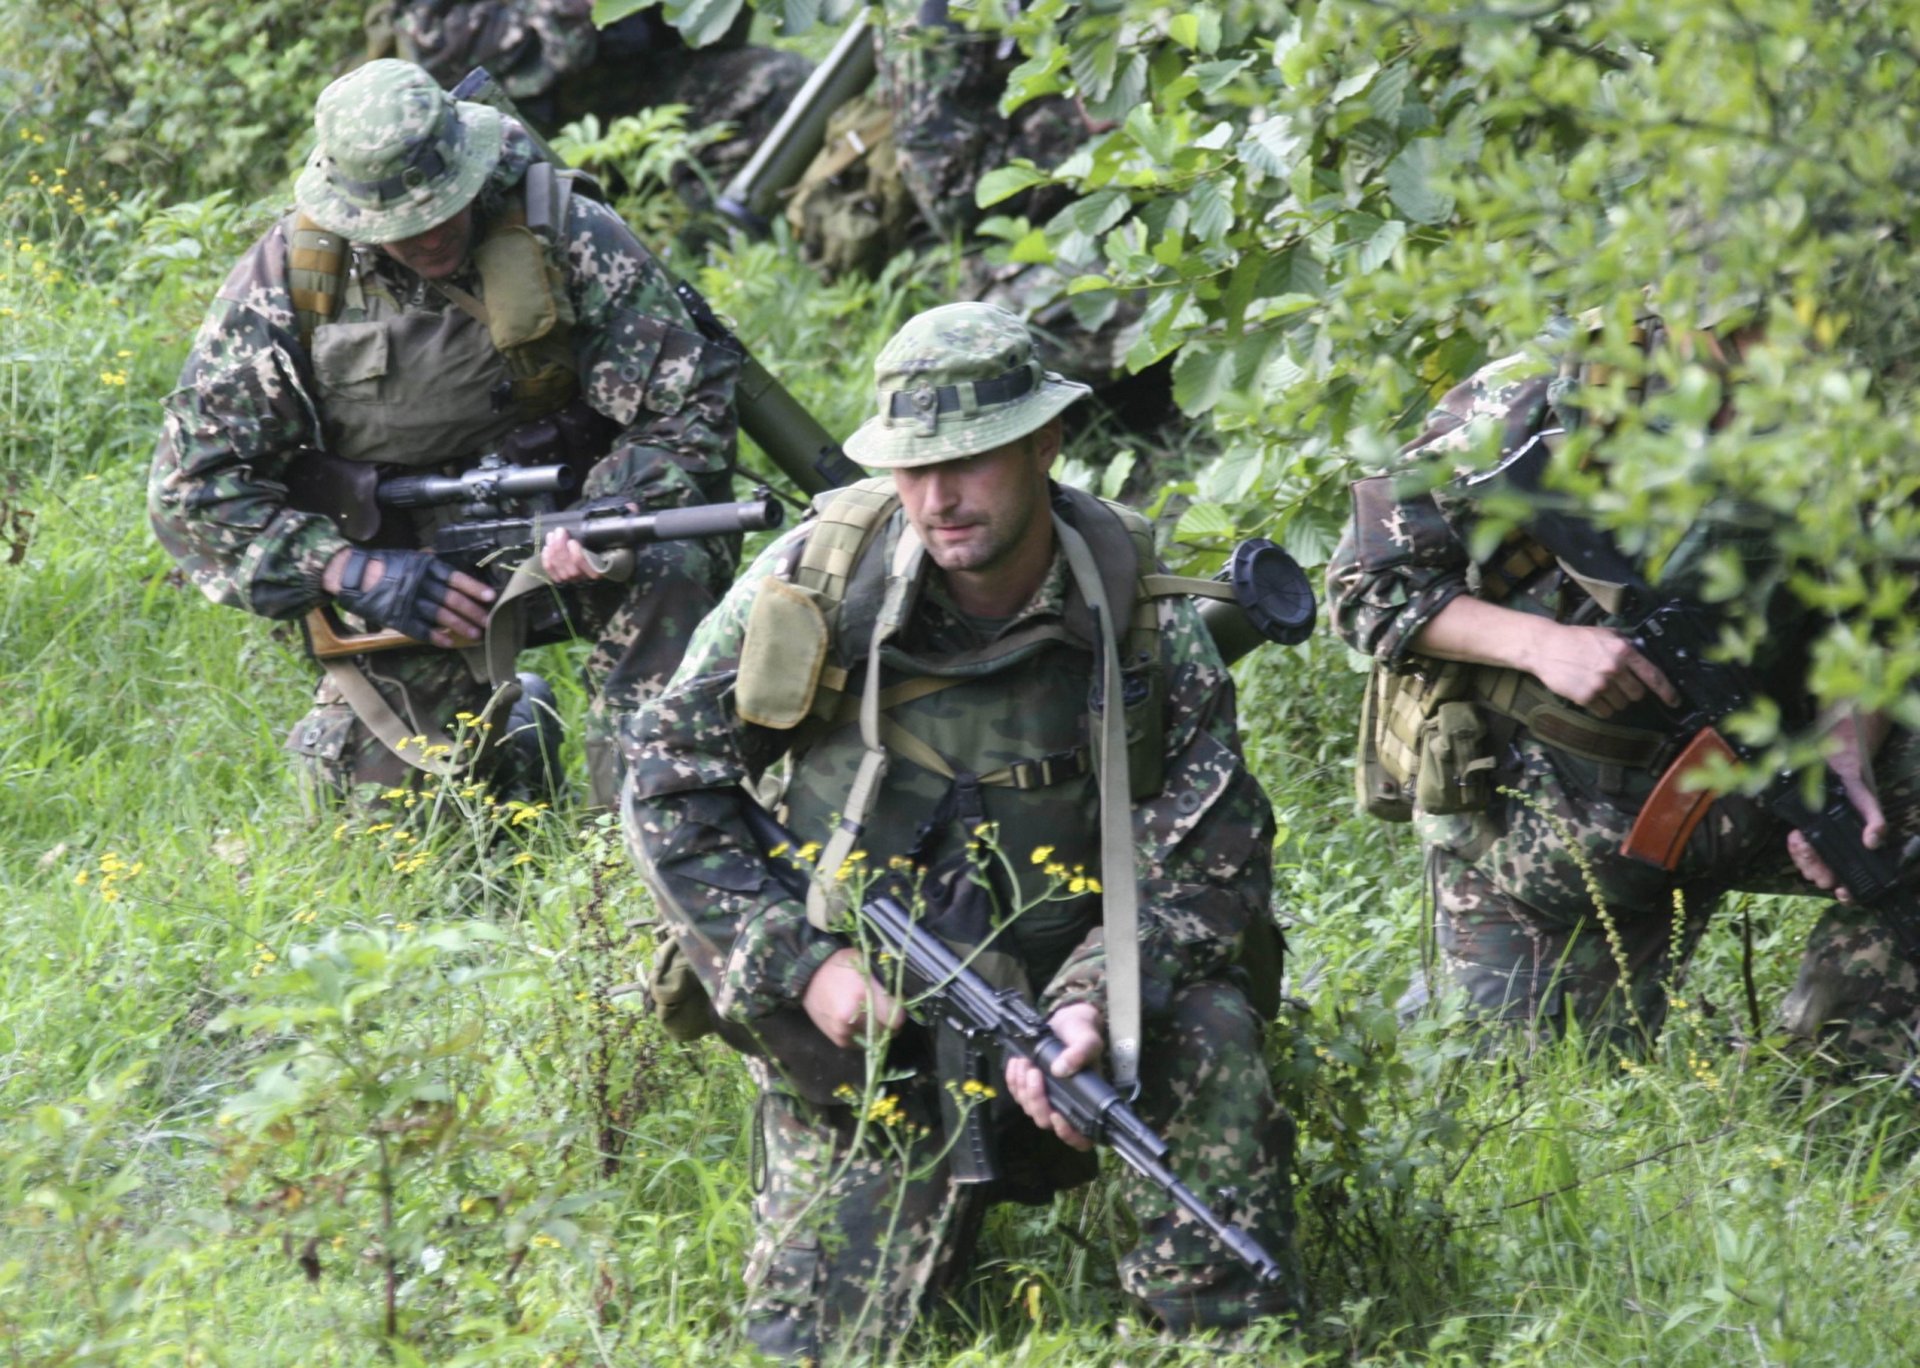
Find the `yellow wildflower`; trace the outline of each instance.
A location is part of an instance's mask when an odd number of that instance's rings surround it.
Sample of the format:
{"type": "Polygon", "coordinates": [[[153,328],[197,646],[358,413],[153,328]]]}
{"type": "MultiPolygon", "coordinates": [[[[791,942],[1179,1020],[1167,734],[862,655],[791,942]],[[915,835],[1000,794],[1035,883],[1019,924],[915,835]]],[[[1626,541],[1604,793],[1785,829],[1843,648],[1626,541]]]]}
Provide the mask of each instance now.
{"type": "Polygon", "coordinates": [[[1055,847],[1049,845],[1037,847],[1033,850],[1030,857],[1032,863],[1036,865],[1047,865],[1054,853],[1055,847]]]}

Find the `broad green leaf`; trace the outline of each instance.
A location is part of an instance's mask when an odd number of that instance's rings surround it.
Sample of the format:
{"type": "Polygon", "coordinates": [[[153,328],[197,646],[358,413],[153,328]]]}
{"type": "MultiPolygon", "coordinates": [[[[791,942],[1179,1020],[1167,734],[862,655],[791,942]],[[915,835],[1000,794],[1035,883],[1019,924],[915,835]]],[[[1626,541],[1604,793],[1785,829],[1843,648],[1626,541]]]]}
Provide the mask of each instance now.
{"type": "Polygon", "coordinates": [[[1096,101],[1105,97],[1112,89],[1118,64],[1119,48],[1117,35],[1108,34],[1084,46],[1077,42],[1070,46],[1069,65],[1074,81],[1083,100],[1096,101]]]}
{"type": "Polygon", "coordinates": [[[1202,63],[1190,68],[1190,73],[1196,80],[1200,94],[1211,96],[1223,89],[1250,65],[1251,58],[1242,58],[1202,63]]]}
{"type": "Polygon", "coordinates": [[[1236,525],[1231,511],[1219,503],[1193,503],[1183,513],[1174,531],[1175,540],[1186,541],[1225,540],[1235,536],[1236,525]]]}
{"type": "Polygon", "coordinates": [[[1077,295],[1096,290],[1108,289],[1112,286],[1108,278],[1099,274],[1087,274],[1074,277],[1067,285],[1067,292],[1069,296],[1077,295]]]}
{"type": "Polygon", "coordinates": [[[975,192],[976,206],[983,208],[990,207],[1032,186],[1047,183],[1050,178],[1048,174],[1037,169],[1028,162],[1021,160],[1011,165],[988,171],[978,181],[975,192]]]}
{"type": "Polygon", "coordinates": [[[743,0],[664,0],[662,8],[669,23],[683,35],[691,47],[698,48],[708,46],[723,37],[732,26],[742,7],[743,0]]]}
{"type": "Polygon", "coordinates": [[[1171,123],[1156,118],[1151,106],[1143,104],[1135,107],[1127,116],[1125,126],[1128,134],[1160,165],[1171,165],[1178,150],[1171,123]]]}
{"type": "Polygon", "coordinates": [[[1277,177],[1285,177],[1291,172],[1298,154],[1306,140],[1298,135],[1284,116],[1271,115],[1250,129],[1248,136],[1240,142],[1238,152],[1243,161],[1261,172],[1277,177]]]}
{"type": "Polygon", "coordinates": [[[1073,230],[1089,237],[1097,237],[1118,224],[1131,212],[1131,200],[1125,192],[1117,190],[1103,190],[1090,195],[1071,206],[1064,213],[1073,230]]]}
{"type": "Polygon", "coordinates": [[[1381,224],[1364,243],[1356,256],[1361,272],[1370,273],[1379,269],[1391,256],[1394,250],[1406,236],[1406,224],[1398,220],[1390,220],[1381,224]]]}
{"type": "Polygon", "coordinates": [[[1099,99],[1086,101],[1087,113],[1098,119],[1121,120],[1137,104],[1146,98],[1149,70],[1146,55],[1134,52],[1119,69],[1107,94],[1099,99]]]}
{"type": "Polygon", "coordinates": [[[1438,224],[1446,221],[1453,211],[1453,197],[1434,185],[1438,172],[1438,140],[1433,138],[1416,138],[1407,144],[1388,164],[1384,173],[1390,199],[1396,209],[1408,219],[1421,224],[1438,224]]]}
{"type": "Polygon", "coordinates": [[[1232,221],[1233,213],[1229,187],[1218,178],[1200,181],[1187,196],[1192,208],[1192,229],[1195,236],[1202,244],[1214,245],[1223,241],[1232,221]]]}
{"type": "Polygon", "coordinates": [[[1175,361],[1173,374],[1175,403],[1190,416],[1196,416],[1212,409],[1232,382],[1234,375],[1232,352],[1194,341],[1184,347],[1175,361]]]}
{"type": "Polygon", "coordinates": [[[659,0],[594,0],[591,17],[595,26],[602,29],[643,10],[654,7],[659,0]]]}

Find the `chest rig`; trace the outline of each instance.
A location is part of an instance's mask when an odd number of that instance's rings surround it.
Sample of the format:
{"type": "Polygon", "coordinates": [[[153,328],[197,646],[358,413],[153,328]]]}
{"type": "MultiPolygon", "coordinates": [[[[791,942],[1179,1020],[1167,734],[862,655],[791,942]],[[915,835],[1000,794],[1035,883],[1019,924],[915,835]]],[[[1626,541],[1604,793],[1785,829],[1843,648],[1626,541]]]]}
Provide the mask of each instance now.
{"type": "MultiPolygon", "coordinates": [[[[848,859],[866,843],[885,855],[931,854],[956,824],[962,841],[983,821],[998,820],[1009,865],[1024,873],[1032,847],[1086,853],[1104,925],[1115,1077],[1130,1082],[1137,1065],[1139,1033],[1138,917],[1131,804],[1159,793],[1164,779],[1164,681],[1154,597],[1193,591],[1194,581],[1153,574],[1151,527],[1134,512],[1066,487],[1057,490],[1052,514],[1072,585],[1059,615],[1041,614],[972,649],[916,652],[908,625],[925,580],[921,546],[899,510],[890,479],[881,477],[820,496],[813,533],[761,587],[749,615],[735,688],[735,709],[744,722],[794,733],[795,778],[786,791],[790,822],[801,830],[830,830],[808,901],[809,919],[827,929],[839,914],[848,859]]],[[[1044,911],[1024,942],[1030,957],[1057,963],[1094,915],[1088,896],[1044,911]]]]}
{"type": "Polygon", "coordinates": [[[289,282],[300,339],[312,363],[328,451],[349,460],[437,466],[492,450],[516,425],[554,413],[580,391],[571,338],[575,317],[567,286],[564,231],[570,199],[583,178],[538,161],[528,167],[520,187],[484,225],[470,255],[478,292],[442,280],[424,284],[452,307],[439,310],[401,299],[375,268],[374,248],[356,248],[299,214],[290,235],[289,282]]]}
{"type": "MultiPolygon", "coordinates": [[[[484,226],[469,255],[478,291],[444,281],[422,282],[452,307],[428,308],[416,295],[403,300],[376,269],[375,249],[354,246],[299,214],[290,233],[289,285],[300,338],[311,365],[326,453],[345,461],[427,467],[458,465],[502,446],[517,429],[564,409],[581,391],[571,338],[576,319],[569,294],[564,231],[572,195],[581,187],[597,195],[592,179],[536,161],[528,167],[521,184],[484,226]]],[[[402,720],[352,659],[322,660],[323,670],[362,722],[388,749],[415,768],[450,778],[476,762],[438,759],[458,753],[445,736],[430,733],[418,744],[419,728],[402,720]]],[[[498,601],[483,645],[463,651],[474,677],[495,687],[485,715],[503,712],[519,694],[513,662],[525,633],[525,598],[543,579],[516,573],[498,601]]],[[[451,506],[428,516],[457,517],[451,506]]]]}

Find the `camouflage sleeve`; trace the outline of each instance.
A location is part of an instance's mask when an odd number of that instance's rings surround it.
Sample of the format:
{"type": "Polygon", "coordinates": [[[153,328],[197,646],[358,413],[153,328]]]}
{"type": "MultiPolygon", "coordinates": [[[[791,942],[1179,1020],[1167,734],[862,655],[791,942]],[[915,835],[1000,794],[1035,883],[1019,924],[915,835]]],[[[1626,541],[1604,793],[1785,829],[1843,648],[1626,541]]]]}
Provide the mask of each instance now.
{"type": "MultiPolygon", "coordinates": [[[[1161,654],[1168,688],[1164,707],[1165,781],[1157,796],[1134,805],[1133,819],[1140,898],[1143,995],[1150,1007],[1187,983],[1219,975],[1237,956],[1243,932],[1253,919],[1271,915],[1273,817],[1266,794],[1245,765],[1238,736],[1233,682],[1196,609],[1186,598],[1175,596],[1159,600],[1161,654]]],[[[1048,1012],[1074,1001],[1102,1000],[1106,957],[1098,926],[1067,959],[1041,997],[1048,1012]]]]}
{"type": "Polygon", "coordinates": [[[740,782],[756,778],[783,754],[791,735],[739,722],[732,693],[748,615],[760,584],[807,529],[803,526],[783,536],[756,561],[700,626],[668,688],[642,711],[636,728],[638,742],[630,764],[634,801],[627,810],[627,834],[663,916],[722,1016],[743,1023],[798,1001],[818,965],[846,942],[811,927],[802,904],[774,883],[766,859],[740,818],[740,782]]]}
{"type": "Polygon", "coordinates": [[[149,516],[159,541],[211,600],[275,618],[294,617],[321,601],[320,576],[329,558],[347,545],[330,519],[288,507],[284,480],[289,467],[319,445],[316,413],[304,382],[287,279],[287,241],[284,222],[265,234],[231,272],[204,319],[176,389],[163,403],[163,425],[150,473],[149,516]]]}
{"type": "Polygon", "coordinates": [[[513,98],[543,95],[564,75],[584,70],[594,59],[598,42],[589,0],[409,0],[396,6],[392,25],[401,54],[425,68],[442,87],[451,88],[476,66],[486,66],[513,98]]]}
{"type": "Polygon", "coordinates": [[[592,407],[626,427],[611,451],[588,475],[585,497],[638,492],[664,457],[678,465],[713,497],[724,487],[736,453],[737,431],[733,400],[739,362],[732,352],[707,342],[676,296],[667,272],[612,211],[584,196],[574,196],[568,216],[570,295],[575,313],[574,341],[582,386],[592,407]]]}
{"type": "Polygon", "coordinates": [[[1498,427],[1504,445],[1533,427],[1547,394],[1544,377],[1519,375],[1529,365],[1524,357],[1512,357],[1488,366],[1449,392],[1430,416],[1421,434],[1405,448],[1401,469],[1356,480],[1351,487],[1352,516],[1326,568],[1326,596],[1334,629],[1350,646],[1392,667],[1404,664],[1420,631],[1454,598],[1471,590],[1469,540],[1473,511],[1468,500],[1438,496],[1436,483],[1470,468],[1468,458],[1485,447],[1498,427]]]}

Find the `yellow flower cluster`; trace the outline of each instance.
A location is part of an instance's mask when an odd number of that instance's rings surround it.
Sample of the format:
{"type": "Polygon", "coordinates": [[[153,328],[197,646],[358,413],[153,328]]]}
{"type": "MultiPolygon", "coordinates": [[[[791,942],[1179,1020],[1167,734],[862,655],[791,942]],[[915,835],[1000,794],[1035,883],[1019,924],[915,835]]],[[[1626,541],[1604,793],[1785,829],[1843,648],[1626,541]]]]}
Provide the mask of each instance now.
{"type": "Polygon", "coordinates": [[[866,1117],[868,1121],[891,1127],[902,1124],[905,1120],[905,1115],[898,1096],[891,1094],[885,1094],[875,1097],[867,1108],[866,1117]]]}
{"type": "Polygon", "coordinates": [[[99,374],[99,380],[103,386],[124,388],[128,383],[128,373],[124,371],[103,370],[99,374]]]}
{"type": "Polygon", "coordinates": [[[1075,865],[1070,868],[1062,862],[1053,860],[1056,847],[1048,845],[1035,848],[1030,855],[1030,862],[1041,867],[1043,875],[1057,884],[1064,883],[1070,894],[1101,893],[1102,887],[1097,878],[1088,874],[1084,865],[1075,865]]]}
{"type": "Polygon", "coordinates": [[[44,145],[46,141],[46,136],[28,128],[21,128],[19,137],[22,141],[38,145],[44,145]]]}
{"type": "Polygon", "coordinates": [[[277,962],[278,954],[263,942],[256,942],[256,958],[249,971],[249,977],[256,978],[260,976],[268,970],[270,966],[277,962]]]}
{"type": "Polygon", "coordinates": [[[317,918],[318,914],[316,909],[306,909],[293,914],[292,920],[298,925],[311,925],[317,918]]]}
{"type": "Polygon", "coordinates": [[[962,1097],[986,1101],[994,1099],[997,1095],[996,1089],[976,1079],[967,1079],[960,1086],[959,1091],[962,1097]]]}
{"type": "Polygon", "coordinates": [[[143,872],[145,868],[144,861],[128,862],[116,852],[108,851],[101,858],[97,871],[82,869],[74,876],[73,885],[83,887],[90,885],[97,887],[102,901],[108,903],[117,902],[121,896],[120,886],[143,872]]]}
{"type": "Polygon", "coordinates": [[[530,803],[515,799],[509,801],[506,805],[508,812],[506,819],[509,825],[516,827],[524,826],[537,820],[541,814],[549,809],[549,803],[545,801],[530,803]]]}

